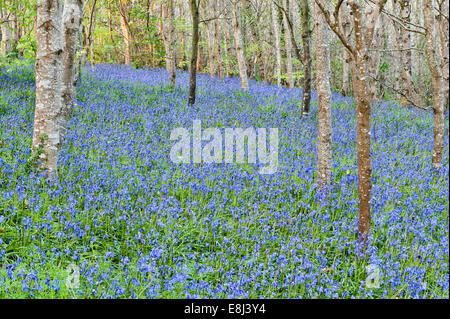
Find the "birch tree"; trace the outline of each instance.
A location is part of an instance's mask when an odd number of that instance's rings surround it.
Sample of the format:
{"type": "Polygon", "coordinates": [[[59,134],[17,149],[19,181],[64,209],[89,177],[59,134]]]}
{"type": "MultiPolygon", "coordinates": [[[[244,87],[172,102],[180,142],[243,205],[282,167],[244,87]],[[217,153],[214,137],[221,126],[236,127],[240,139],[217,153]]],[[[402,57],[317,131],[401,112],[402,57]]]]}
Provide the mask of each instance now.
{"type": "Polygon", "coordinates": [[[292,49],[291,36],[288,24],[288,19],[290,19],[289,14],[289,0],[283,0],[283,5],[284,9],[283,20],[285,35],[285,40],[286,62],[286,66],[287,80],[288,88],[293,88],[294,86],[293,72],[292,59],[292,49]]]}
{"type": "Polygon", "coordinates": [[[440,43],[442,60],[441,63],[441,68],[443,72],[443,77],[444,93],[443,97],[444,103],[448,108],[449,98],[449,16],[448,18],[449,10],[449,0],[438,0],[438,10],[437,21],[439,28],[439,39],[440,43]]]}
{"type": "Polygon", "coordinates": [[[372,183],[371,176],[372,172],[370,150],[370,127],[371,105],[369,90],[368,71],[371,60],[369,57],[373,42],[375,24],[387,0],[379,0],[367,4],[367,9],[364,13],[362,6],[358,0],[350,0],[346,1],[350,8],[352,15],[352,23],[354,30],[354,45],[350,40],[344,36],[339,19],[339,12],[344,0],[337,1],[332,14],[325,7],[324,0],[315,0],[323,14],[328,24],[351,55],[352,70],[352,78],[357,117],[357,146],[358,168],[358,188],[359,200],[358,235],[359,239],[366,242],[370,232],[371,216],[370,211],[370,203],[372,183]]]}
{"type": "Polygon", "coordinates": [[[62,105],[59,122],[61,139],[64,137],[67,129],[67,121],[72,110],[76,94],[76,82],[77,78],[76,63],[74,63],[77,49],[78,34],[80,29],[82,14],[82,0],[65,0],[63,12],[62,23],[64,46],[63,54],[62,77],[62,105]]]}
{"type": "Polygon", "coordinates": [[[248,86],[247,69],[244,52],[243,45],[243,40],[241,31],[240,0],[231,0],[233,5],[233,27],[235,42],[235,47],[238,63],[239,72],[241,84],[241,88],[245,91],[248,91],[248,86]]]}
{"type": "Polygon", "coordinates": [[[11,41],[10,22],[8,12],[6,7],[2,1],[0,4],[0,29],[1,33],[0,44],[0,55],[5,56],[12,52],[11,51],[12,48],[11,41]]]}
{"type": "Polygon", "coordinates": [[[221,46],[219,32],[219,24],[217,14],[217,0],[212,0],[211,9],[212,14],[214,18],[213,22],[214,44],[214,53],[216,60],[217,69],[219,76],[220,80],[223,81],[224,77],[223,62],[221,50],[221,46]]]}
{"type": "Polygon", "coordinates": [[[318,170],[319,186],[323,187],[330,184],[332,159],[332,139],[331,116],[331,103],[330,74],[329,28],[323,15],[316,6],[316,20],[315,24],[316,56],[316,77],[318,100],[318,170]]]}
{"type": "Polygon", "coordinates": [[[175,86],[176,78],[176,59],[175,54],[174,31],[174,0],[168,0],[168,16],[169,14],[168,21],[168,53],[167,51],[168,58],[170,77],[170,82],[172,86],[175,86]]]}
{"type": "Polygon", "coordinates": [[[192,48],[190,66],[189,94],[188,103],[189,105],[193,105],[195,103],[196,93],[196,83],[197,61],[198,52],[199,32],[199,9],[197,0],[190,0],[190,6],[192,18],[192,48]]]}
{"type": "Polygon", "coordinates": [[[278,87],[282,86],[281,85],[281,60],[280,39],[280,33],[279,28],[278,17],[277,13],[278,11],[274,3],[272,2],[271,4],[272,22],[274,34],[275,49],[276,63],[276,71],[275,76],[277,83],[278,87]]]}
{"type": "Polygon", "coordinates": [[[309,114],[311,94],[311,66],[312,62],[310,49],[311,33],[309,24],[310,16],[310,9],[309,5],[308,0],[301,0],[300,6],[301,14],[301,22],[302,28],[301,33],[303,49],[302,63],[303,65],[303,86],[302,109],[302,113],[305,117],[309,114]]]}
{"type": "Polygon", "coordinates": [[[61,142],[59,123],[59,117],[62,107],[62,60],[63,50],[62,27],[62,10],[63,8],[61,0],[38,0],[37,7],[37,16],[36,39],[37,46],[35,70],[36,82],[36,99],[33,134],[32,145],[33,153],[38,155],[43,169],[47,171],[48,176],[56,172],[57,166],[58,154],[61,142]]]}
{"type": "Polygon", "coordinates": [[[443,80],[443,72],[440,68],[439,58],[437,50],[437,45],[436,41],[437,33],[436,23],[434,9],[435,0],[423,0],[424,25],[426,30],[426,54],[428,63],[432,77],[432,85],[433,95],[432,99],[433,103],[434,119],[434,142],[432,158],[432,164],[434,168],[438,169],[442,167],[442,160],[444,140],[444,111],[446,102],[444,97],[445,91],[443,80]]]}

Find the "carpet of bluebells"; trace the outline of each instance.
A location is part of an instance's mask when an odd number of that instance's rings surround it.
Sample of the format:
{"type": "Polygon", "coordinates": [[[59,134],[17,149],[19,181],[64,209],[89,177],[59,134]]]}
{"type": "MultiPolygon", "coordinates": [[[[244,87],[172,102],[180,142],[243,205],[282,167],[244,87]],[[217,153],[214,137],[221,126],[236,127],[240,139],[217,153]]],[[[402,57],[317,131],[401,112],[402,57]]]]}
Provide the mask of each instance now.
{"type": "Polygon", "coordinates": [[[373,108],[372,137],[373,180],[371,237],[367,248],[363,250],[356,238],[358,209],[355,107],[352,98],[333,93],[333,174],[327,197],[316,186],[317,147],[317,97],[314,91],[310,117],[300,117],[301,89],[286,89],[251,81],[249,93],[241,92],[238,78],[226,78],[223,83],[206,75],[199,75],[197,101],[193,108],[187,105],[188,73],[179,72],[175,89],[168,86],[168,73],[162,69],[138,70],[118,65],[96,65],[95,70],[85,69],[78,90],[78,98],[60,156],[58,177],[48,180],[35,167],[30,153],[35,99],[34,72],[30,63],[0,67],[0,298],[30,297],[35,298],[449,298],[449,162],[448,111],[445,122],[444,166],[439,172],[432,169],[433,125],[432,112],[405,108],[391,102],[376,103],[373,108]],[[203,127],[278,127],[280,136],[278,173],[271,175],[259,175],[258,164],[173,164],[170,160],[170,131],[176,127],[191,128],[193,119],[200,119],[203,127]],[[379,267],[380,287],[366,285],[368,265],[379,267]],[[79,285],[68,285],[68,267],[71,263],[80,268],[79,285]]]}

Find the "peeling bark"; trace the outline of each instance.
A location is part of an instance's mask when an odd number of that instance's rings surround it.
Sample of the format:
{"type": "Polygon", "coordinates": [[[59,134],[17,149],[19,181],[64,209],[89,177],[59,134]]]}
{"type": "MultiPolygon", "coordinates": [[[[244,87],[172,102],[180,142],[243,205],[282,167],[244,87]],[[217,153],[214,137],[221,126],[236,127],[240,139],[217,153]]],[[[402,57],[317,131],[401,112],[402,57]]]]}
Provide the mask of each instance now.
{"type": "Polygon", "coordinates": [[[317,10],[315,30],[316,30],[316,58],[317,72],[316,76],[318,100],[318,172],[319,186],[323,187],[330,184],[331,176],[332,154],[332,138],[331,115],[331,92],[329,79],[330,77],[330,67],[329,28],[321,12],[317,10]]]}
{"type": "Polygon", "coordinates": [[[67,128],[67,122],[73,107],[74,102],[76,95],[76,84],[77,76],[75,59],[77,48],[77,43],[81,22],[82,3],[81,0],[65,0],[62,23],[64,42],[62,73],[62,108],[59,120],[61,139],[64,138],[67,128]]]}
{"type": "Polygon", "coordinates": [[[50,175],[56,172],[57,166],[58,154],[61,143],[59,121],[59,117],[62,110],[62,55],[63,51],[62,30],[62,0],[39,0],[37,6],[37,20],[36,37],[37,47],[35,71],[36,77],[36,100],[32,146],[34,155],[41,146],[43,152],[40,156],[41,166],[50,175]]]}

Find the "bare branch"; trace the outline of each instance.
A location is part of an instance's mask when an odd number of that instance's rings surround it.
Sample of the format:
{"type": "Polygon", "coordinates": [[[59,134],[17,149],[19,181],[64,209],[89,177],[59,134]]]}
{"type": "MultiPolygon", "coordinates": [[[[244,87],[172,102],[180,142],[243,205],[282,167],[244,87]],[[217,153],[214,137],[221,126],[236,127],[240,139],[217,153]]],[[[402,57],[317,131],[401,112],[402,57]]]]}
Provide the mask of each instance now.
{"type": "MultiPolygon", "coordinates": [[[[339,20],[335,21],[331,21],[331,18],[329,13],[320,2],[320,0],[315,0],[316,3],[321,11],[324,15],[325,19],[330,27],[339,38],[346,49],[354,56],[355,56],[355,48],[351,46],[349,40],[342,33],[340,29],[338,24],[339,20]]],[[[340,5],[340,3],[339,7],[337,6],[336,5],[334,16],[336,12],[339,12],[340,5]],[[336,10],[337,7],[338,10],[336,10]]],[[[339,2],[341,3],[342,1],[339,2]]]]}

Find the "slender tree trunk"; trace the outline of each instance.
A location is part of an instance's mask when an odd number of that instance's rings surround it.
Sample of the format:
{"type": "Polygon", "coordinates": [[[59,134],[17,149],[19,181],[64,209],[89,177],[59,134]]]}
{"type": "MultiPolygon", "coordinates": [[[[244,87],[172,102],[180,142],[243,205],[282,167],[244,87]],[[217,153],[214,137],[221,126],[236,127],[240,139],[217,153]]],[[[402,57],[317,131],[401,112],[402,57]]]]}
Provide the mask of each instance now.
{"type": "Polygon", "coordinates": [[[90,17],[89,35],[88,42],[90,64],[93,71],[95,67],[94,64],[94,51],[95,39],[93,36],[96,24],[96,0],[94,0],[90,17]]]}
{"type": "Polygon", "coordinates": [[[233,0],[233,22],[234,30],[235,46],[238,63],[240,77],[241,83],[241,88],[245,91],[249,90],[248,89],[247,67],[246,65],[241,31],[240,14],[240,4],[239,0],[233,0]]]}
{"type": "Polygon", "coordinates": [[[190,76],[189,97],[188,104],[192,106],[195,102],[196,92],[196,81],[197,59],[198,50],[199,34],[199,11],[198,7],[197,0],[190,0],[190,5],[193,22],[192,43],[192,49],[190,65],[190,76]]]}
{"type": "Polygon", "coordinates": [[[63,51],[62,28],[62,1],[58,0],[39,0],[37,4],[37,17],[36,40],[37,46],[35,72],[36,78],[36,101],[32,145],[34,155],[41,150],[40,159],[42,168],[47,171],[48,176],[56,172],[58,156],[61,142],[59,125],[58,121],[62,106],[62,57],[63,51]]]}
{"type": "Polygon", "coordinates": [[[167,5],[163,2],[161,2],[160,5],[161,14],[160,27],[161,36],[163,41],[165,52],[164,56],[165,58],[165,67],[167,72],[170,73],[171,62],[170,61],[170,48],[169,39],[168,41],[170,31],[168,25],[167,27],[168,15],[168,10],[167,5]]]}
{"type": "Polygon", "coordinates": [[[169,16],[168,31],[168,35],[169,50],[168,52],[169,60],[170,68],[169,66],[170,74],[170,82],[172,86],[175,86],[176,80],[176,59],[175,54],[174,31],[174,0],[169,0],[168,6],[169,16]]]}
{"type": "Polygon", "coordinates": [[[330,184],[331,176],[332,154],[332,138],[331,115],[331,92],[329,79],[330,77],[330,60],[329,37],[329,28],[323,15],[316,6],[316,23],[315,27],[316,33],[316,54],[317,76],[316,74],[318,101],[318,173],[319,185],[323,187],[330,184]]]}
{"type": "MultiPolygon", "coordinates": [[[[400,67],[401,85],[401,92],[411,99],[415,105],[420,105],[421,101],[414,88],[414,84],[412,80],[412,63],[411,40],[411,32],[403,26],[399,25],[396,30],[398,54],[400,60],[399,69],[400,67]]],[[[400,9],[400,15],[404,24],[408,25],[411,21],[410,17],[411,9],[411,5],[410,0],[397,0],[393,3],[400,9]]]]}
{"type": "Polygon", "coordinates": [[[81,0],[65,0],[63,12],[63,22],[62,26],[63,30],[64,48],[63,53],[62,76],[62,105],[59,122],[60,127],[61,139],[63,139],[66,134],[68,120],[73,107],[76,95],[76,84],[77,76],[75,59],[77,48],[78,35],[80,30],[81,20],[82,4],[81,0]]]}
{"type": "MultiPolygon", "coordinates": [[[[252,53],[253,60],[249,61],[248,72],[250,69],[250,76],[256,79],[260,75],[260,71],[258,66],[260,58],[259,44],[259,38],[254,26],[255,22],[254,18],[252,15],[253,11],[254,11],[249,0],[242,0],[242,6],[244,10],[244,15],[243,13],[244,18],[248,18],[248,23],[242,26],[242,30],[246,26],[248,26],[250,37],[250,43],[253,44],[252,53]]],[[[247,42],[244,41],[244,46],[247,46],[247,42]]],[[[243,32],[243,33],[245,37],[245,32],[243,32]]]]}
{"type": "Polygon", "coordinates": [[[209,73],[211,78],[214,78],[216,73],[215,70],[215,65],[216,63],[214,38],[213,23],[214,22],[210,21],[207,24],[208,47],[208,63],[209,73]]]}
{"type": "Polygon", "coordinates": [[[426,29],[426,54],[428,63],[432,77],[433,103],[434,117],[434,145],[432,157],[432,164],[434,168],[438,169],[442,167],[442,161],[444,138],[444,111],[445,107],[444,92],[443,77],[441,71],[439,68],[438,57],[436,47],[436,24],[433,6],[434,0],[423,0],[424,25],[426,29]]]}
{"type": "Polygon", "coordinates": [[[370,202],[372,185],[371,176],[372,171],[370,149],[370,127],[371,105],[369,90],[368,72],[371,61],[369,57],[370,51],[373,45],[374,32],[375,24],[387,0],[381,0],[365,5],[370,7],[365,12],[365,18],[363,21],[362,4],[357,0],[348,0],[346,3],[351,9],[354,32],[355,44],[353,45],[350,40],[343,35],[341,29],[336,20],[341,3],[341,0],[335,8],[334,17],[336,21],[332,22],[329,12],[325,8],[323,2],[319,0],[315,0],[325,17],[328,24],[339,38],[352,56],[351,67],[354,97],[356,105],[357,125],[357,142],[358,176],[359,210],[358,233],[359,239],[366,244],[370,232],[371,216],[370,202]]]}
{"type": "Polygon", "coordinates": [[[12,20],[11,43],[11,50],[15,55],[17,52],[17,46],[19,39],[18,28],[17,9],[18,3],[14,1],[12,8],[11,17],[12,15],[12,20]]]}
{"type": "Polygon", "coordinates": [[[449,103],[449,22],[448,18],[449,6],[449,0],[442,0],[439,7],[440,11],[438,15],[439,33],[439,37],[441,50],[442,62],[441,68],[443,71],[443,80],[444,90],[443,97],[445,106],[448,107],[449,103]],[[443,16],[447,13],[447,17],[443,16]]]}
{"type": "MultiPolygon", "coordinates": [[[[343,71],[342,86],[341,93],[345,96],[349,95],[350,93],[349,70],[350,72],[350,58],[348,50],[344,46],[343,51],[343,57],[342,61],[343,65],[343,71]]],[[[350,35],[351,29],[351,24],[349,20],[349,16],[347,6],[343,5],[340,12],[341,16],[343,34],[347,39],[350,35]]]]}
{"type": "Polygon", "coordinates": [[[133,41],[131,31],[129,25],[129,11],[127,7],[127,4],[122,1],[123,0],[118,0],[119,2],[119,7],[120,21],[123,39],[124,39],[125,47],[125,64],[127,65],[131,65],[132,61],[133,49],[132,50],[133,45],[133,41]]]}
{"type": "MultiPolygon", "coordinates": [[[[221,44],[219,34],[219,27],[218,18],[216,18],[213,23],[214,31],[215,54],[216,60],[217,68],[219,75],[220,81],[223,81],[224,78],[223,61],[221,50],[221,44]]],[[[217,0],[212,0],[212,13],[214,17],[216,16],[217,12],[217,0]]]]}
{"type": "Polygon", "coordinates": [[[225,36],[224,47],[225,58],[224,69],[225,74],[228,78],[230,75],[230,64],[232,53],[231,55],[232,45],[231,38],[230,29],[229,25],[224,21],[225,36]]]}
{"type": "Polygon", "coordinates": [[[303,49],[303,71],[304,75],[303,80],[303,90],[302,113],[305,117],[309,114],[311,94],[311,66],[312,62],[310,48],[311,33],[309,25],[310,15],[308,0],[301,0],[301,4],[300,8],[301,12],[301,22],[302,28],[301,32],[303,49]]]}
{"type": "Polygon", "coordinates": [[[278,20],[277,8],[273,2],[271,4],[272,17],[272,21],[274,34],[275,47],[276,63],[276,70],[275,79],[276,77],[278,87],[282,86],[281,85],[281,59],[280,40],[280,36],[278,20]]]}
{"type": "Polygon", "coordinates": [[[107,1],[108,7],[107,6],[108,16],[108,31],[111,42],[113,47],[114,53],[116,58],[120,56],[120,55],[116,47],[116,44],[113,36],[112,23],[112,16],[111,5],[110,1],[107,1]]]}
{"type": "Polygon", "coordinates": [[[292,62],[292,47],[290,30],[288,24],[288,19],[289,19],[286,14],[289,14],[289,0],[285,0],[282,2],[284,2],[283,6],[285,11],[285,14],[283,14],[283,20],[285,35],[285,39],[286,61],[287,83],[290,89],[294,87],[293,71],[292,62]]]}
{"type": "Polygon", "coordinates": [[[381,51],[383,43],[382,42],[383,40],[381,30],[381,24],[379,19],[375,22],[374,33],[373,48],[377,49],[370,54],[369,74],[372,75],[368,77],[369,85],[369,92],[371,101],[378,99],[376,82],[374,78],[378,71],[381,57],[381,51]]]}
{"type": "Polygon", "coordinates": [[[8,16],[6,8],[0,7],[0,20],[5,20],[5,22],[1,23],[0,22],[1,38],[0,49],[0,53],[3,57],[11,53],[11,41],[10,26],[8,18],[8,16]]]}

